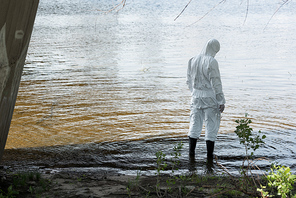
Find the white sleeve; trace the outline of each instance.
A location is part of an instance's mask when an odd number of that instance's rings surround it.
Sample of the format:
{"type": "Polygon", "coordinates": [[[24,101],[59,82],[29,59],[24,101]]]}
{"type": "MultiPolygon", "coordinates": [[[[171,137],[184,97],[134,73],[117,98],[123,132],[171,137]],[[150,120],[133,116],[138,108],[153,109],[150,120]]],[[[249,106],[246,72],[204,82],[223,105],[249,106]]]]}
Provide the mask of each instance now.
{"type": "Polygon", "coordinates": [[[209,73],[211,85],[216,95],[216,99],[219,105],[225,104],[225,100],[224,95],[222,88],[222,83],[221,81],[219,68],[218,63],[214,58],[213,60],[210,64],[209,69],[209,73]]]}
{"type": "Polygon", "coordinates": [[[188,87],[191,92],[193,91],[192,83],[191,70],[191,64],[192,58],[191,58],[188,63],[187,74],[187,79],[186,83],[188,87]]]}

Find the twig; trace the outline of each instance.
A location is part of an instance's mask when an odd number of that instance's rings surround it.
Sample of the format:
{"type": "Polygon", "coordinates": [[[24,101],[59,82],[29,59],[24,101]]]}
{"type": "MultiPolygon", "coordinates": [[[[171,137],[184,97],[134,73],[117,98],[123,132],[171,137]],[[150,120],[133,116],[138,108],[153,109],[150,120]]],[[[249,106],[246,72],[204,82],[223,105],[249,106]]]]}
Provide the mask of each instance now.
{"type": "Polygon", "coordinates": [[[213,195],[207,198],[211,198],[217,196],[221,194],[223,194],[227,192],[234,190],[232,189],[228,189],[230,190],[226,190],[219,193],[213,195]]]}
{"type": "Polygon", "coordinates": [[[226,0],[223,0],[221,1],[217,4],[205,14],[199,19],[195,22],[187,26],[188,27],[198,22],[202,19],[207,15],[214,9],[219,5],[224,2],[226,2],[226,0]]]}
{"type": "Polygon", "coordinates": [[[187,193],[185,197],[186,197],[196,189],[197,188],[201,186],[196,186],[196,187],[191,190],[191,191],[187,193]]]}
{"type": "Polygon", "coordinates": [[[182,191],[180,185],[179,188],[179,197],[182,198],[182,191]]]}
{"type": "Polygon", "coordinates": [[[156,193],[158,197],[163,197],[162,193],[159,191],[162,189],[158,189],[156,186],[156,193]]]}
{"type": "Polygon", "coordinates": [[[246,21],[249,9],[249,0],[247,0],[247,6],[245,18],[243,24],[244,25],[246,21]]]}
{"type": "Polygon", "coordinates": [[[214,159],[216,160],[216,164],[222,168],[222,170],[224,170],[233,180],[234,178],[222,164],[218,163],[217,157],[214,159]]]}
{"type": "Polygon", "coordinates": [[[247,179],[246,182],[246,192],[248,189],[247,185],[248,187],[247,183],[248,184],[247,182],[248,180],[250,184],[252,181],[250,178],[249,174],[249,170],[252,177],[252,173],[250,167],[250,161],[248,157],[249,156],[246,157],[248,165],[246,169],[246,172],[244,172],[245,178],[247,179]]]}
{"type": "Polygon", "coordinates": [[[117,12],[121,10],[125,5],[126,4],[126,0],[123,0],[115,6],[109,10],[105,11],[99,10],[98,11],[106,12],[104,13],[107,14],[111,12],[121,5],[123,6],[121,8],[117,10],[117,12]]]}
{"type": "MultiPolygon", "coordinates": [[[[262,172],[260,168],[252,161],[251,160],[251,165],[253,168],[254,169],[260,170],[262,172]]],[[[257,182],[256,184],[254,176],[255,175],[251,174],[253,181],[256,187],[259,187],[259,186],[257,186],[257,182]]],[[[260,175],[256,174],[257,175],[257,179],[258,185],[259,185],[260,185],[259,176],[260,175]]]]}
{"type": "MultiPolygon", "coordinates": [[[[251,172],[252,171],[252,168],[254,169],[256,169],[254,168],[254,164],[253,163],[250,164],[251,167],[252,167],[250,170],[251,175],[250,176],[256,188],[258,187],[254,177],[254,174],[251,172]]],[[[252,162],[252,161],[251,161],[252,162]]]]}
{"type": "MultiPolygon", "coordinates": [[[[234,190],[240,191],[246,194],[251,195],[256,195],[256,193],[252,192],[248,192],[248,185],[246,185],[246,189],[244,189],[235,184],[234,182],[234,186],[237,188],[234,190]]],[[[216,157],[216,161],[217,165],[221,167],[233,180],[235,180],[234,176],[232,176],[224,166],[219,163],[218,162],[216,157]]],[[[250,182],[250,178],[247,176],[245,170],[244,173],[244,177],[248,179],[250,182]]],[[[243,163],[244,165],[244,162],[243,163]]]]}
{"type": "Polygon", "coordinates": [[[190,0],[187,4],[183,9],[179,15],[173,20],[175,21],[178,17],[179,19],[179,17],[185,10],[192,0],[190,0]]]}
{"type": "MultiPolygon", "coordinates": [[[[217,186],[206,185],[202,185],[201,187],[206,188],[217,188],[217,186]]],[[[219,187],[219,188],[223,188],[224,189],[229,187],[224,186],[226,187],[220,186],[219,187]]]]}
{"type": "Polygon", "coordinates": [[[151,192],[145,188],[141,186],[137,186],[144,191],[149,192],[151,192]]]}
{"type": "Polygon", "coordinates": [[[122,7],[116,11],[118,12],[125,7],[126,3],[126,0],[121,1],[123,2],[122,5],[122,7]]]}
{"type": "MultiPolygon", "coordinates": [[[[256,169],[261,171],[265,177],[266,177],[265,173],[257,166],[259,165],[256,165],[254,161],[251,161],[251,163],[252,167],[256,167],[253,169],[257,168],[256,169]]],[[[259,178],[260,180],[258,173],[257,176],[257,181],[260,186],[260,183],[259,178]]],[[[257,160],[268,160],[264,158],[256,158],[258,159],[254,159],[257,160]]],[[[254,182],[256,186],[255,180],[254,182]]],[[[253,175],[252,176],[253,178],[253,175]]],[[[254,180],[254,177],[253,179],[254,180]]]]}
{"type": "MultiPolygon", "coordinates": [[[[214,195],[213,195],[208,198],[212,197],[217,196],[217,195],[225,193],[232,190],[241,191],[241,189],[239,188],[235,188],[219,186],[221,187],[218,187],[224,190],[224,189],[228,189],[224,191],[214,195]]],[[[206,188],[212,188],[214,189],[215,188],[216,190],[217,186],[205,185],[200,185],[202,186],[197,186],[188,193],[187,193],[185,197],[186,197],[191,193],[197,188],[199,187],[206,188]]]]}
{"type": "MultiPolygon", "coordinates": [[[[97,8],[97,11],[105,12],[103,13],[106,15],[114,10],[121,5],[123,6],[115,12],[118,12],[125,7],[126,3],[126,0],[123,0],[111,9],[107,11],[99,10],[97,8]]],[[[97,27],[96,26],[96,25],[98,17],[97,17],[95,21],[95,32],[97,27]]]]}
{"type": "Polygon", "coordinates": [[[289,0],[284,0],[284,2],[278,7],[269,20],[263,30],[265,30],[268,25],[269,24],[271,20],[275,15],[285,4],[289,2],[289,0]]]}

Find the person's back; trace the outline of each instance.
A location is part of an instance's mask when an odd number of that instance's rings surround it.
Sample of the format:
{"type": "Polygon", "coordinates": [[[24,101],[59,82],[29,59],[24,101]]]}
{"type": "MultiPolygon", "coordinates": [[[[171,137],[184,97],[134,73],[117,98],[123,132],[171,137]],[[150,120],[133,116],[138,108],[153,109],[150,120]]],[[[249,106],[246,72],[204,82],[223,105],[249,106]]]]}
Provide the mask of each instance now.
{"type": "Polygon", "coordinates": [[[220,43],[215,39],[211,39],[206,45],[201,54],[189,60],[187,74],[187,84],[191,92],[192,99],[191,100],[190,128],[189,130],[190,156],[195,156],[195,149],[196,141],[199,137],[202,130],[203,120],[205,120],[206,128],[206,139],[208,150],[208,157],[212,158],[213,156],[214,142],[216,138],[220,124],[220,113],[223,112],[225,102],[224,95],[222,90],[222,86],[218,64],[215,58],[216,53],[220,50],[220,43]]]}

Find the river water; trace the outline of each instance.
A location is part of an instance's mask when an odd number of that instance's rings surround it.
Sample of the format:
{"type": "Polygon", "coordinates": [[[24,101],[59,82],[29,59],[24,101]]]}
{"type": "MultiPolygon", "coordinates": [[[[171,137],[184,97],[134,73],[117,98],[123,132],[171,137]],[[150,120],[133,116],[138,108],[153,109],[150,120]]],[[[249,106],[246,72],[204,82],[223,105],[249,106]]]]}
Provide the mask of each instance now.
{"type": "MultiPolygon", "coordinates": [[[[226,99],[226,108],[223,114],[215,152],[227,167],[239,167],[245,151],[233,132],[236,125],[234,121],[248,113],[253,122],[251,126],[256,131],[261,130],[267,137],[265,147],[256,151],[258,157],[265,157],[275,160],[296,170],[295,150],[296,114],[296,55],[296,17],[294,12],[296,3],[292,1],[282,7],[268,23],[275,10],[281,5],[282,1],[278,0],[251,1],[248,9],[246,2],[227,1],[220,4],[207,14],[221,0],[209,1],[192,1],[182,15],[174,22],[174,19],[189,1],[127,0],[126,6],[118,12],[104,13],[121,1],[91,0],[41,0],[37,15],[8,138],[5,149],[31,148],[57,148],[62,149],[61,145],[79,145],[83,148],[108,150],[108,145],[116,145],[117,151],[110,151],[110,160],[103,165],[98,162],[97,166],[108,167],[111,161],[118,161],[118,155],[125,165],[119,166],[125,170],[132,166],[141,167],[148,163],[143,159],[154,159],[154,153],[158,150],[167,151],[173,147],[173,143],[181,141],[185,143],[182,153],[183,162],[187,160],[188,145],[186,137],[189,125],[189,114],[190,94],[186,86],[186,72],[188,60],[200,52],[208,39],[215,38],[221,42],[221,49],[216,58],[219,63],[224,92],[226,99]],[[139,158],[138,162],[132,161],[135,157],[139,158]]],[[[198,162],[205,160],[205,145],[203,134],[198,144],[198,162]]],[[[262,162],[264,166],[269,163],[262,162]]]]}

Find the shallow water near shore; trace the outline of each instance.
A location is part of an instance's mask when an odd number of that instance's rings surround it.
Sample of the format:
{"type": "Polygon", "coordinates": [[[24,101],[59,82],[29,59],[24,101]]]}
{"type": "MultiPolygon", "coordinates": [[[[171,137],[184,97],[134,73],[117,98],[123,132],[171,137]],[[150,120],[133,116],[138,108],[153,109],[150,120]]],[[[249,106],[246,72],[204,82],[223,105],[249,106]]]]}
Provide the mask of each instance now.
{"type": "MultiPolygon", "coordinates": [[[[201,51],[202,47],[209,38],[217,38],[221,44],[221,50],[216,57],[219,63],[224,92],[227,101],[215,150],[221,161],[234,171],[240,166],[244,156],[244,152],[233,132],[236,125],[234,121],[248,113],[253,122],[252,126],[255,131],[261,130],[267,137],[267,145],[255,152],[257,156],[279,161],[283,165],[290,166],[295,173],[295,169],[296,95],[296,55],[296,37],[290,33],[296,31],[295,13],[296,3],[291,1],[277,13],[265,30],[264,28],[272,14],[280,4],[267,1],[254,2],[250,4],[248,17],[244,25],[246,6],[227,1],[219,6],[199,22],[191,25],[219,2],[193,2],[178,20],[173,20],[188,2],[174,1],[128,1],[124,9],[116,13],[103,14],[100,10],[107,10],[116,5],[116,1],[72,1],[64,0],[56,1],[42,0],[40,4],[24,70],[17,101],[6,147],[7,152],[41,152],[44,157],[48,152],[68,154],[73,157],[76,151],[87,150],[86,155],[92,158],[80,158],[81,162],[96,167],[112,168],[124,171],[142,169],[149,172],[155,163],[155,152],[161,150],[168,152],[176,142],[188,142],[186,137],[189,125],[189,113],[190,94],[185,84],[186,78],[187,61],[201,51]],[[94,158],[94,164],[87,161],[94,158]]],[[[202,172],[205,160],[205,143],[202,139],[198,143],[196,166],[202,172]]],[[[182,152],[182,170],[188,170],[188,146],[186,143],[182,152]]],[[[66,167],[71,167],[69,162],[64,161],[66,167]]],[[[264,167],[268,164],[263,161],[259,163],[264,167]]],[[[31,164],[40,163],[37,158],[31,158],[37,160],[31,164]]],[[[79,167],[79,159],[73,165],[79,167]]]]}
{"type": "MultiPolygon", "coordinates": [[[[206,146],[202,136],[197,142],[196,157],[194,161],[188,159],[188,142],[187,138],[176,138],[154,139],[135,141],[107,142],[76,145],[46,147],[15,149],[10,149],[5,151],[3,160],[3,164],[15,170],[34,170],[54,172],[66,171],[91,172],[104,172],[107,174],[122,174],[135,175],[140,172],[145,175],[155,175],[157,168],[156,157],[155,153],[161,151],[166,154],[165,161],[170,167],[172,164],[172,159],[173,147],[179,143],[184,143],[183,147],[180,151],[181,155],[178,160],[180,163],[173,174],[186,174],[190,172],[195,172],[199,174],[206,174],[210,172],[221,174],[225,171],[214,160],[214,166],[208,166],[206,162],[206,146]]],[[[285,146],[276,146],[277,139],[269,135],[264,146],[256,151],[254,163],[259,167],[253,173],[263,174],[267,170],[269,170],[271,163],[276,163],[283,164],[290,167],[293,173],[296,173],[296,164],[294,148],[285,146]]],[[[215,153],[217,157],[217,162],[225,167],[229,173],[237,176],[245,158],[245,151],[243,146],[239,144],[238,138],[231,133],[226,135],[220,135],[216,142],[215,153]]],[[[172,174],[171,170],[169,169],[161,173],[172,174]]],[[[281,144],[288,145],[292,143],[288,141],[281,144]]]]}

